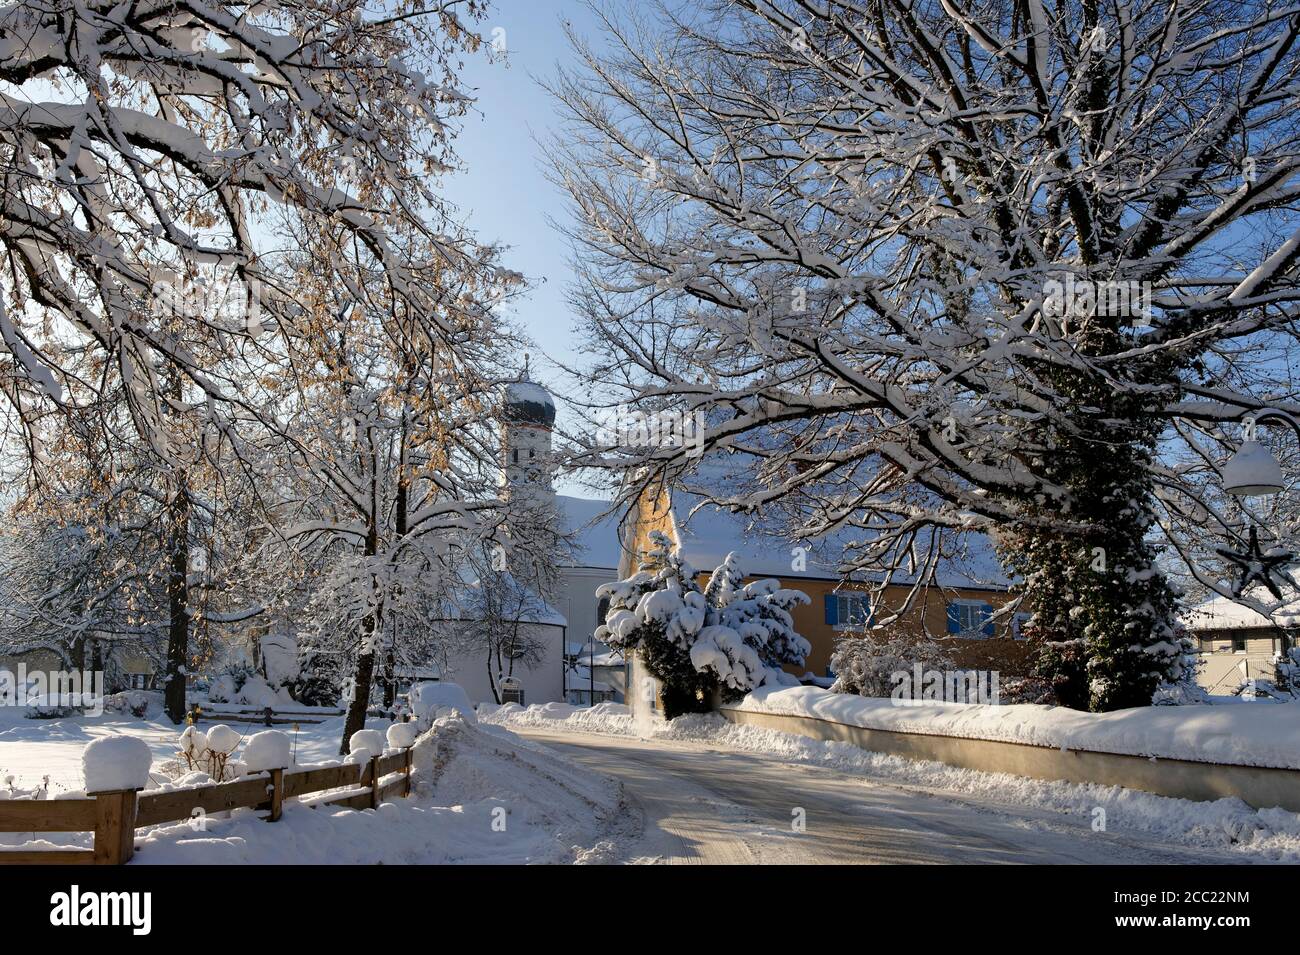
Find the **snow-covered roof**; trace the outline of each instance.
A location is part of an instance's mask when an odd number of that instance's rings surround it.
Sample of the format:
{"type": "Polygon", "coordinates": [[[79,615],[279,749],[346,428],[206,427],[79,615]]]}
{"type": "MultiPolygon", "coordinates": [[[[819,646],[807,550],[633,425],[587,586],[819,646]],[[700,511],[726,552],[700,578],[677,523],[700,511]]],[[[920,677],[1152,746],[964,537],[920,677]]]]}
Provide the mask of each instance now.
{"type": "Polygon", "coordinates": [[[556,502],[562,518],[565,532],[574,535],[575,545],[572,566],[605,569],[617,572],[622,554],[619,526],[623,509],[619,508],[608,514],[612,502],[557,495],[556,502]]]}
{"type": "MultiPolygon", "coordinates": [[[[803,577],[811,579],[840,579],[839,567],[848,544],[861,536],[861,531],[845,531],[818,541],[794,541],[761,520],[744,514],[735,514],[707,503],[697,494],[679,488],[670,494],[673,517],[685,558],[696,570],[709,572],[734,551],[739,556],[745,573],[756,576],[803,577]],[[802,564],[795,561],[795,547],[805,548],[802,564]]],[[[624,551],[619,530],[624,509],[605,501],[558,495],[556,499],[566,532],[574,536],[576,551],[570,565],[616,571],[624,551]]],[[[991,541],[984,534],[968,533],[955,540],[954,554],[941,561],[936,579],[944,587],[1007,588],[1010,583],[995,555],[991,541]]],[[[913,578],[896,572],[894,582],[907,583],[913,578]]]]}
{"type": "Polygon", "coordinates": [[[505,387],[503,411],[508,420],[522,423],[543,425],[548,427],[554,424],[557,409],[550,394],[543,386],[526,379],[510,383],[505,387]]]}
{"type": "MultiPolygon", "coordinates": [[[[722,562],[729,553],[736,553],[746,574],[787,578],[837,579],[841,576],[838,569],[849,543],[861,538],[862,532],[846,530],[818,541],[795,541],[760,520],[743,514],[735,514],[703,502],[703,497],[678,489],[672,493],[673,517],[684,557],[696,570],[709,571],[722,562]],[[797,548],[806,548],[802,562],[796,561],[797,548]]],[[[938,584],[945,587],[1006,588],[1010,584],[997,559],[990,540],[983,534],[969,533],[962,535],[953,556],[941,560],[937,573],[938,584]]],[[[908,583],[912,577],[896,572],[893,582],[908,583]]]]}
{"type": "MultiPolygon", "coordinates": [[[[1182,615],[1181,621],[1190,631],[1247,629],[1300,626],[1300,595],[1284,592],[1284,600],[1267,616],[1258,610],[1224,596],[1218,596],[1201,604],[1182,615]]],[[[1261,603],[1273,603],[1272,597],[1260,588],[1248,596],[1261,603]]]]}

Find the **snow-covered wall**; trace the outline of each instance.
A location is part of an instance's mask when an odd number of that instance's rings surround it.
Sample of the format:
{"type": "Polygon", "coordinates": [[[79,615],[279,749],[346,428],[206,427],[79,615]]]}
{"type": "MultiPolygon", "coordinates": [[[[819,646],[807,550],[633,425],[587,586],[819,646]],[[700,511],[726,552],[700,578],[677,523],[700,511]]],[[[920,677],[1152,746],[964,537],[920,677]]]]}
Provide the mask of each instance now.
{"type": "Polygon", "coordinates": [[[968,769],[1071,782],[1124,787],[1179,798],[1208,801],[1234,796],[1254,807],[1300,811],[1300,706],[1289,704],[1238,704],[1216,707],[1156,707],[1091,714],[1056,707],[929,703],[903,707],[886,700],[835,694],[813,687],[756,690],[738,704],[722,707],[725,719],[822,740],[847,742],[869,751],[933,761],[968,769]]]}
{"type": "Polygon", "coordinates": [[[1300,769],[1300,704],[1244,703],[1215,706],[1158,706],[1097,713],[1034,704],[1008,705],[963,704],[920,701],[915,705],[899,706],[892,700],[833,693],[819,688],[802,686],[786,688],[761,688],[750,694],[733,709],[804,716],[867,728],[1011,742],[1049,747],[1238,765],[1300,769]]]}

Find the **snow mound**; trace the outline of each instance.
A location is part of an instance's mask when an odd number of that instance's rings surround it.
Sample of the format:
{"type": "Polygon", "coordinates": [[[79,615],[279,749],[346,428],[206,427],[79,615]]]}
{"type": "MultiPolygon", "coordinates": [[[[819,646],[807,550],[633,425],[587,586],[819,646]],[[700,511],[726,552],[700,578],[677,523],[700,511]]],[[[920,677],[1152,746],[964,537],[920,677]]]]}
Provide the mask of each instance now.
{"type": "Polygon", "coordinates": [[[622,787],[617,781],[578,766],[549,749],[503,730],[470,724],[456,715],[440,719],[416,744],[413,757],[415,791],[419,797],[438,805],[459,806],[467,818],[500,838],[505,856],[484,861],[545,863],[582,861],[581,847],[594,848],[612,827],[623,821],[624,809],[622,787]]]}
{"type": "Polygon", "coordinates": [[[395,722],[387,729],[386,738],[388,747],[395,750],[404,749],[414,744],[418,736],[416,725],[412,723],[403,723],[395,722]]]}
{"type": "Polygon", "coordinates": [[[382,755],[385,747],[385,737],[379,730],[363,729],[352,734],[349,743],[350,756],[356,761],[363,762],[373,757],[382,755]]]}
{"type": "Polygon", "coordinates": [[[147,744],[137,738],[122,736],[107,736],[95,740],[86,746],[82,753],[84,789],[89,793],[136,789],[143,789],[148,784],[152,755],[147,744]]]}
{"type": "Polygon", "coordinates": [[[257,772],[274,769],[282,769],[291,765],[291,740],[287,734],[274,730],[267,730],[255,734],[248,738],[244,750],[242,760],[248,772],[257,772]]]}
{"type": "Polygon", "coordinates": [[[434,714],[441,708],[451,708],[462,714],[467,721],[473,723],[476,719],[474,708],[466,693],[458,684],[446,682],[425,682],[415,685],[410,692],[412,713],[417,719],[434,714]]]}

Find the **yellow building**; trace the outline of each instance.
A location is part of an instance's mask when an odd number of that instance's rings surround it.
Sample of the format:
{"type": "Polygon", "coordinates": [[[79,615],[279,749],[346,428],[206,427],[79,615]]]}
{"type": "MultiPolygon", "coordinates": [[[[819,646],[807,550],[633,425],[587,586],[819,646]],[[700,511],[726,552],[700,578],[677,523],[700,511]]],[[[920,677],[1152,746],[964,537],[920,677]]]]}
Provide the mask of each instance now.
{"type": "MultiPolygon", "coordinates": [[[[662,489],[642,495],[630,511],[622,527],[623,558],[618,571],[625,578],[636,570],[639,556],[651,549],[650,534],[657,530],[675,542],[703,585],[714,568],[734,551],[749,579],[777,578],[785,587],[804,591],[811,602],[792,611],[796,629],[812,646],[804,667],[787,667],[794,675],[825,684],[832,676],[830,658],[838,638],[863,631],[874,615],[869,586],[846,581],[834,570],[842,552],[842,540],[812,545],[772,537],[749,525],[743,515],[735,515],[702,502],[698,495],[662,489]]],[[[923,591],[892,629],[943,642],[956,667],[999,671],[1003,677],[1026,673],[1030,648],[1019,636],[1019,627],[1028,614],[1017,614],[994,621],[989,618],[1008,602],[1008,586],[986,537],[971,534],[966,557],[942,562],[937,574],[938,584],[923,591]]],[[[910,588],[906,582],[888,585],[883,592],[883,607],[903,606],[910,588]]]]}

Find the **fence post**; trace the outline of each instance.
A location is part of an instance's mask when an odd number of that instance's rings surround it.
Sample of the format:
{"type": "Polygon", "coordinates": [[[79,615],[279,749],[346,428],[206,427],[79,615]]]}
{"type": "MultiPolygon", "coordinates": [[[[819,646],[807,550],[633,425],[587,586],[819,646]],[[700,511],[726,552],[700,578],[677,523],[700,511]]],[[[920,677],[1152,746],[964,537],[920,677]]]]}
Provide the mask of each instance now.
{"type": "Polygon", "coordinates": [[[413,763],[413,747],[407,746],[405,753],[405,782],[403,794],[404,797],[409,797],[411,793],[411,775],[413,763]]]}
{"type": "Polygon", "coordinates": [[[94,864],[123,865],[133,857],[137,798],[137,789],[92,793],[96,801],[96,823],[93,848],[94,864]]]}
{"type": "Polygon", "coordinates": [[[377,809],[380,803],[379,762],[380,756],[372,756],[370,760],[370,785],[371,791],[370,808],[377,809]]]}
{"type": "Polygon", "coordinates": [[[283,802],[283,781],[284,769],[269,769],[272,789],[269,821],[277,821],[281,818],[283,802]]]}

